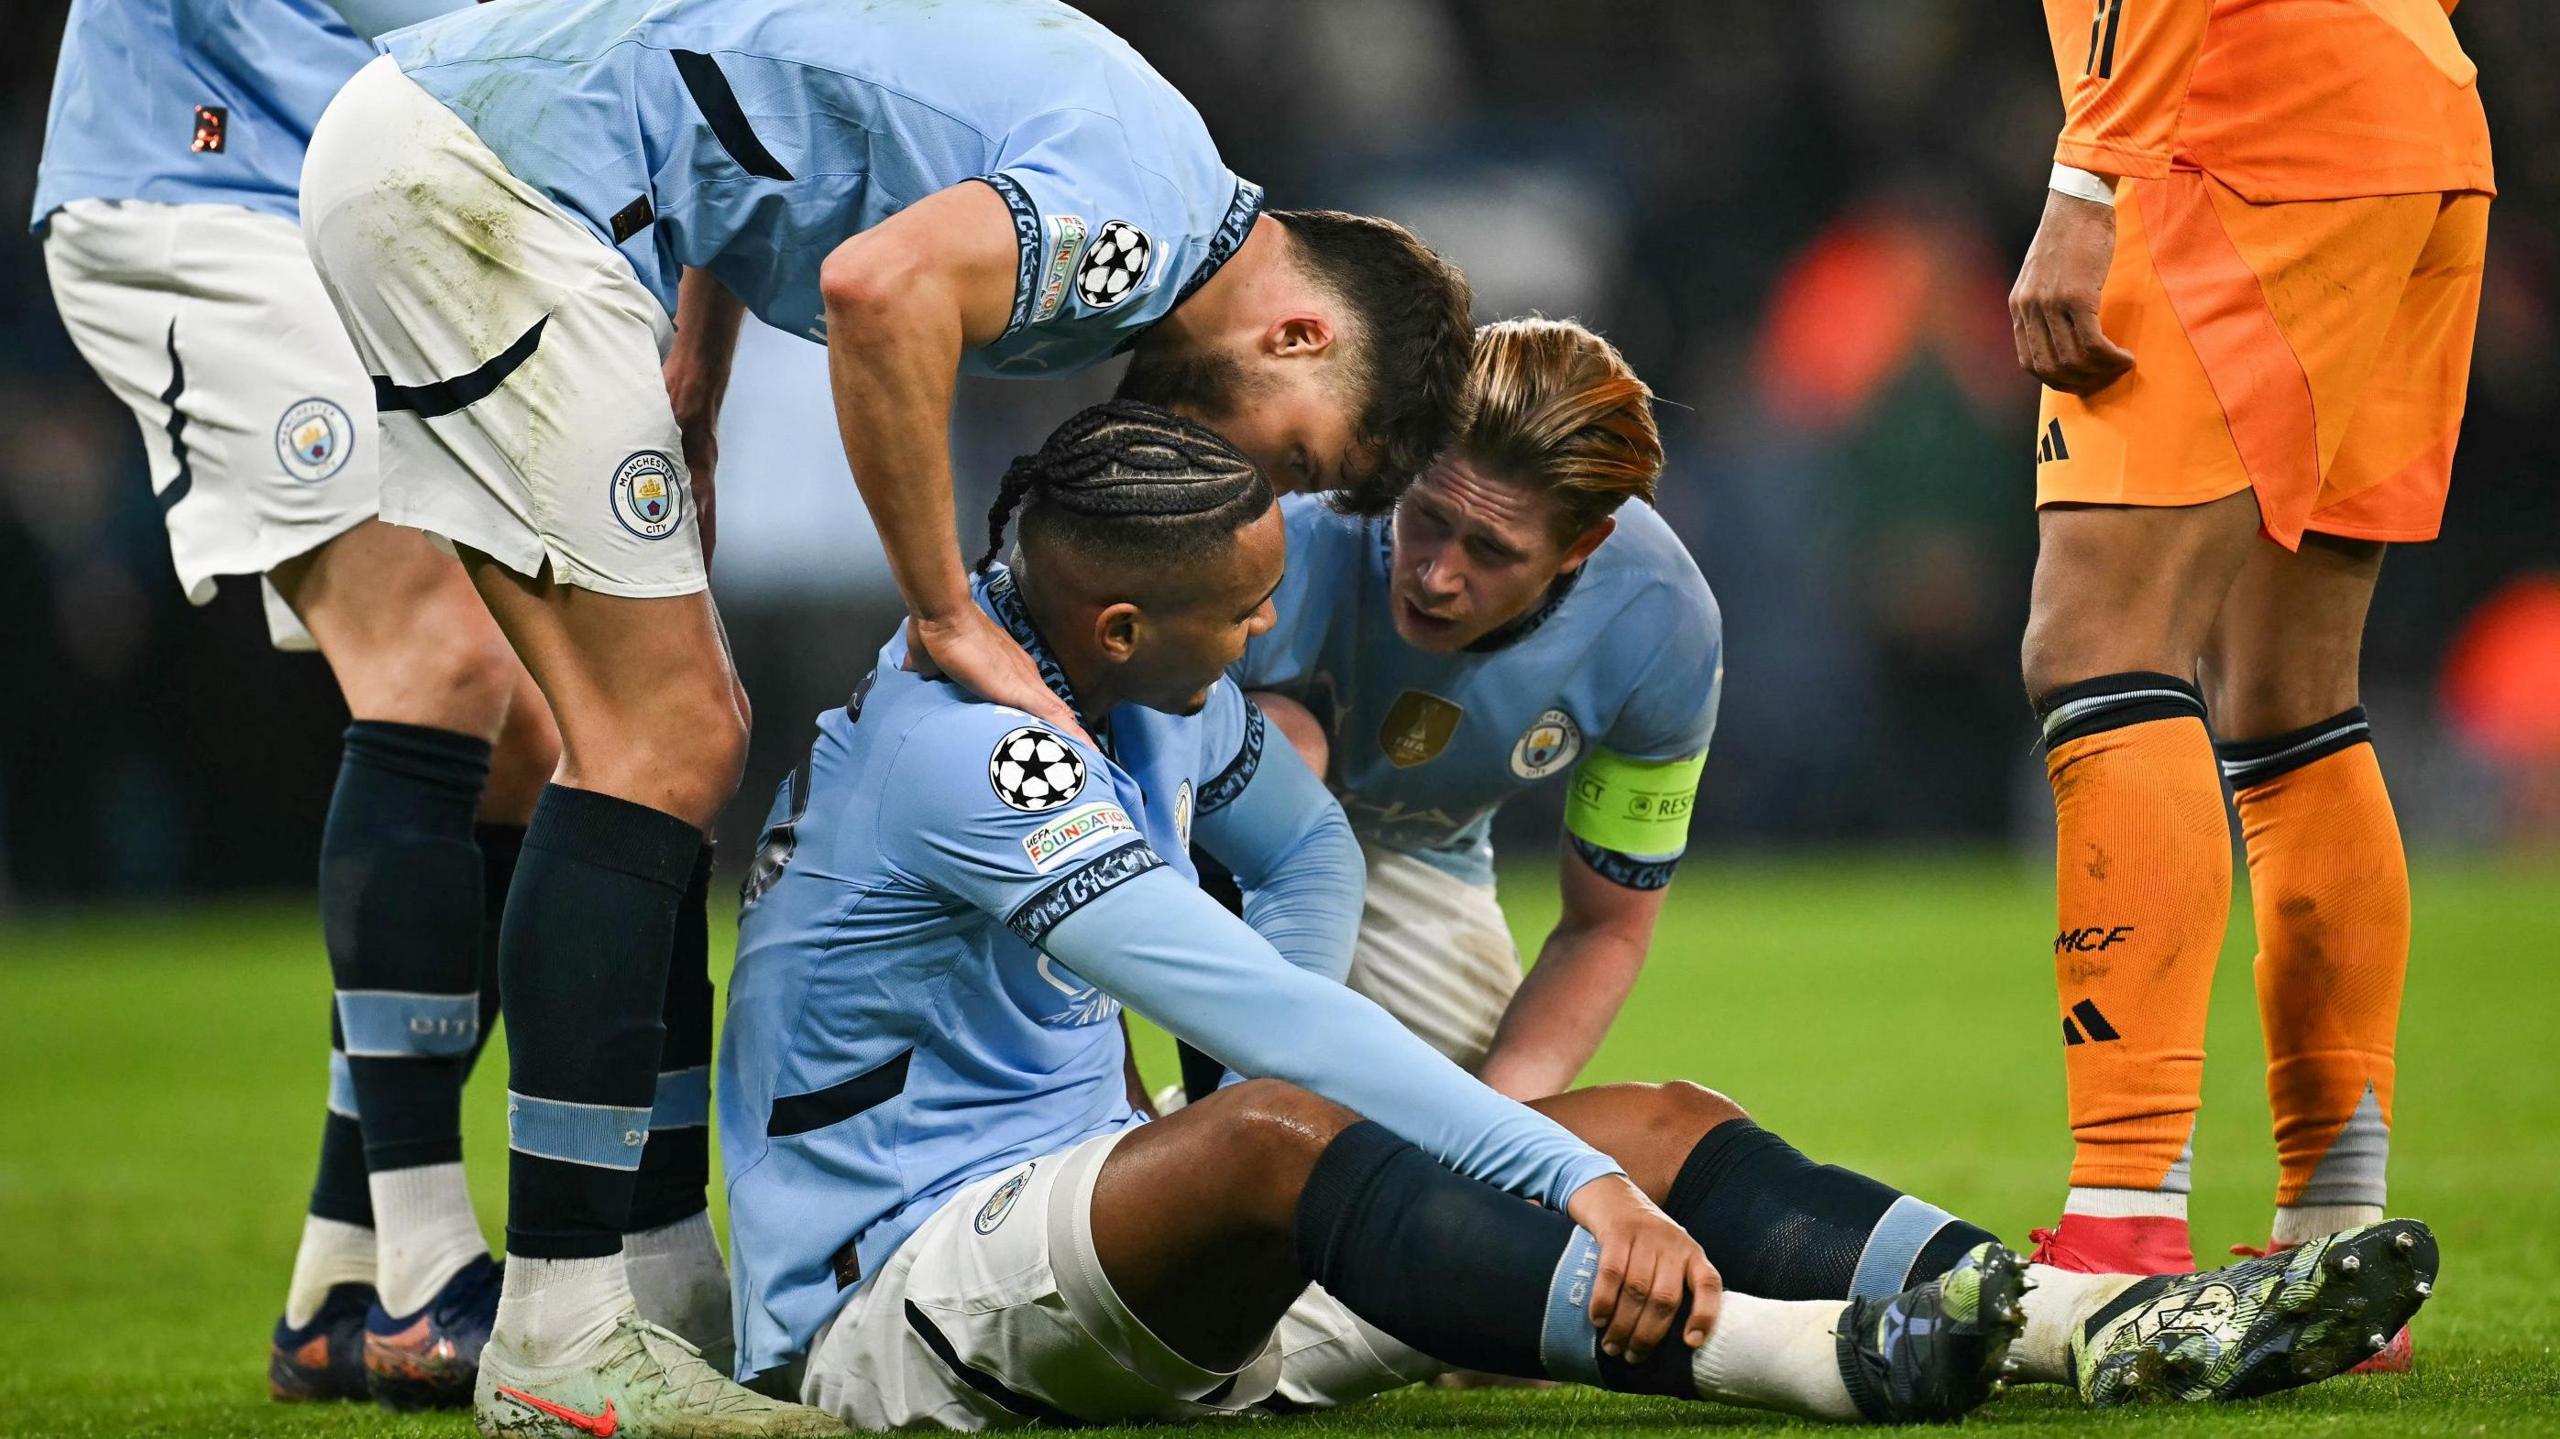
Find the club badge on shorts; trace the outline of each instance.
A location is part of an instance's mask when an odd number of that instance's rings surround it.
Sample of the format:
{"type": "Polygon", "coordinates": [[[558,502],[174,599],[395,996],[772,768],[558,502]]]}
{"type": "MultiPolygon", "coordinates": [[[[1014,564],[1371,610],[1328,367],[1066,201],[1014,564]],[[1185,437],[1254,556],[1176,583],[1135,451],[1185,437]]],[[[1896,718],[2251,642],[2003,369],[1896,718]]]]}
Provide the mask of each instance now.
{"type": "Polygon", "coordinates": [[[649,540],[662,539],[674,531],[683,514],[678,468],[665,452],[639,451],[626,458],[615,470],[611,485],[611,503],[617,519],[634,534],[649,540]]]}
{"type": "Polygon", "coordinates": [[[274,435],[278,457],[286,472],[304,483],[317,483],[328,479],[344,467],[356,441],[353,423],[345,410],[329,399],[314,397],[295,402],[281,416],[274,435]]]}
{"type": "Polygon", "coordinates": [[[973,1222],[974,1230],[981,1236],[991,1234],[1006,1218],[1036,1169],[1036,1160],[999,1185],[981,1207],[973,1222]]]}
{"type": "Polygon", "coordinates": [[[1552,775],[1572,762],[1579,754],[1582,738],[1577,725],[1568,713],[1557,707],[1545,710],[1515,744],[1509,760],[1514,773],[1524,779],[1536,780],[1552,775]]]}

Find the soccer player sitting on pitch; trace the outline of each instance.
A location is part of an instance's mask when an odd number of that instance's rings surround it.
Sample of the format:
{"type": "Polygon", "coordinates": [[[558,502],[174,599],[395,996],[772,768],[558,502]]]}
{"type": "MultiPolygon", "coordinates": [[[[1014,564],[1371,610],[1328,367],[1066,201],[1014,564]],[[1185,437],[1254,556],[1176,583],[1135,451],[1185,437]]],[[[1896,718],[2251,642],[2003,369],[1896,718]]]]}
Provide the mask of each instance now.
{"type": "MultiPolygon", "coordinates": [[[[839,431],[911,619],[918,655],[973,689],[1074,728],[1029,657],[976,606],[954,533],[948,439],[957,374],[1065,375],[1128,353],[1122,391],[1206,421],[1275,472],[1385,498],[1454,428],[1471,324],[1464,279],[1397,225],[1353,215],[1264,209],[1261,190],[1226,168],[1196,110],[1123,41],[1058,0],[967,0],[860,6],[829,0],[553,0],[487,5],[388,37],[388,55],[351,78],[313,131],[303,190],[311,255],[382,397],[383,515],[450,540],[558,717],[564,760],[536,806],[499,945],[511,1095],[508,1260],[484,1369],[642,1375],[613,1402],[745,1426],[755,1395],[636,1370],[642,1305],[616,1262],[652,1161],[653,1070],[709,1046],[708,1010],[666,1004],[675,926],[707,882],[706,832],[738,782],[749,718],[708,585],[719,407],[743,311],[827,345],[839,431]]],[[[483,1424],[514,1427],[546,1395],[492,1379],[477,1395],[483,1424]]],[[[706,1232],[694,1273],[717,1267],[706,1232]]]]}
{"type": "MultiPolygon", "coordinates": [[[[1685,835],[1721,692],[1721,619],[1714,597],[1686,549],[1649,504],[1664,461],[1646,387],[1606,339],[1573,322],[1529,318],[1480,328],[1472,357],[1469,426],[1415,481],[1390,520],[1350,517],[1307,495],[1283,500],[1291,554],[1271,630],[1253,640],[1233,675],[1331,786],[1359,836],[1368,866],[1367,902],[1349,982],[1495,1090],[1522,1099],[1563,1091],[1595,1052],[1638,977],[1685,835]],[[1563,911],[1526,980],[1495,890],[1490,821],[1502,803],[1568,771],[1571,785],[1558,861],[1563,911]]],[[[1186,1078],[1199,1090],[1202,1066],[1186,1053],[1186,1078]]]]}
{"type": "Polygon", "coordinates": [[[780,793],[748,889],[718,1085],[733,1227],[741,1371],[865,1428],[1166,1419],[1360,1397],[1452,1365],[1852,1419],[1952,1417],[1983,1401],[2009,1355],[2025,1377],[2078,1384],[2094,1401],[2247,1394],[2323,1376],[2359,1358],[2364,1328],[2414,1307],[2434,1264],[2424,1227],[2402,1220],[2213,1275],[2174,1279],[2027,1274],[1987,1233],[1864,1177],[1811,1163],[1696,1086],[1612,1086],[1521,1105],[1485,1089],[1341,982],[1358,917],[1359,854],[1337,806],[1221,672],[1270,621],[1286,537],[1265,479],[1216,436],[1167,412],[1120,401],[1079,415],[1006,474],[994,524],[1021,507],[1017,566],[983,566],[978,602],[1028,649],[1092,743],[910,669],[899,637],[780,793]],[[1122,1001],[1253,1078],[1150,1123],[1128,1101],[1122,1001]],[[1192,843],[1234,871],[1247,893],[1240,920],[1191,882],[1192,843]]]}

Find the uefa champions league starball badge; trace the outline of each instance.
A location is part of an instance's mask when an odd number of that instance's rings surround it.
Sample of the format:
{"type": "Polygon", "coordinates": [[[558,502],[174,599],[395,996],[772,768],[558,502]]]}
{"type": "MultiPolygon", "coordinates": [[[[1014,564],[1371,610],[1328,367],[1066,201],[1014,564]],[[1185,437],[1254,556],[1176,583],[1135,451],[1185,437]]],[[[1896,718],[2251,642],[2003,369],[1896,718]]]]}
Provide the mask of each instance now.
{"type": "Polygon", "coordinates": [[[616,516],[626,529],[645,539],[658,540],[673,532],[682,517],[683,503],[677,468],[672,459],[662,452],[642,451],[630,455],[615,469],[611,484],[611,503],[616,516]]]}
{"type": "Polygon", "coordinates": [[[1083,760],[1057,732],[1033,725],[1010,730],[997,742],[989,762],[989,780],[997,797],[1010,808],[1030,813],[1046,812],[1066,803],[1082,790],[1087,775],[1083,760]]]}
{"type": "Polygon", "coordinates": [[[286,472],[303,483],[319,483],[336,474],[346,464],[355,443],[355,429],[346,411],[329,399],[314,397],[295,402],[281,416],[274,435],[278,457],[286,472]]]}
{"type": "Polygon", "coordinates": [[[1151,255],[1151,242],[1144,232],[1125,221],[1115,220],[1106,223],[1095,237],[1076,274],[1074,285],[1079,298],[1090,308],[1098,310],[1113,307],[1135,292],[1145,275],[1151,255]]]}

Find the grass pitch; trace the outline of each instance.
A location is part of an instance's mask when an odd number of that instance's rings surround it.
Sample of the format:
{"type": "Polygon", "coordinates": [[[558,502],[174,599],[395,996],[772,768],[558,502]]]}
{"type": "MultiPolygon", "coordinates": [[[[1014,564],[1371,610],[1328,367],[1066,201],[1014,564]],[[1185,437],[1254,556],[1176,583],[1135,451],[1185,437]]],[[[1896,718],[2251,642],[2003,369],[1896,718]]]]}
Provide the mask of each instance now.
{"type": "MultiPolygon", "coordinates": [[[[262,1390],[265,1335],[280,1303],[320,1125],[328,979],[308,907],[289,904],[53,917],[0,925],[0,988],[9,1029],[0,1049],[0,1435],[466,1435],[464,1416],[396,1417],[359,1406],[274,1406],[262,1390]]],[[[2051,986],[2049,873],[2000,861],[1841,860],[1743,864],[1702,858],[1683,870],[1642,988],[1590,1078],[1694,1077],[1726,1090],[1814,1155],[1867,1170],[1989,1224],[2016,1244],[2057,1210],[2068,1154],[2051,986]]],[[[2402,1040],[2394,1209],[2432,1222],[2447,1256],[2437,1297],[2419,1321],[2416,1375],[2348,1381],[2235,1408],[2087,1415],[2057,1390],[2019,1390],[1971,1421],[2004,1431],[2488,1435],[2560,1432],[2560,998],[2560,864],[2445,859],[2419,866],[2416,951],[2402,1040]]],[[[2243,894],[2217,983],[2206,1109],[2196,1141],[2198,1249],[2264,1239],[2272,1183],[2243,894]]],[[[1586,1393],[1413,1392],[1277,1426],[1306,1434],[1614,1434],[1708,1425],[1776,1427],[1770,1416],[1586,1393]]],[[[483,1220],[503,1214],[501,1064],[474,1081],[468,1143],[483,1220]]],[[[1509,900],[1527,950],[1553,915],[1550,875],[1517,874],[1509,900]]],[[[1149,1075],[1170,1077],[1170,1053],[1148,1036],[1149,1075]]]]}

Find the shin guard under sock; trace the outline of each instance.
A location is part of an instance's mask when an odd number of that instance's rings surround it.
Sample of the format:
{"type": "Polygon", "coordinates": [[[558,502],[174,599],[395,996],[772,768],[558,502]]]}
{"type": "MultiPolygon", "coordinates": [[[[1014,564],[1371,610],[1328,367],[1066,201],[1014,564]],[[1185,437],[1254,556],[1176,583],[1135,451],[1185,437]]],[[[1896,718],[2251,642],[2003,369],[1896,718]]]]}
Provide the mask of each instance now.
{"type": "Polygon", "coordinates": [[[1730,1290],[1769,1299],[1838,1299],[1891,1295],[1945,1272],[1972,1247],[1996,1236],[1927,1203],[1851,1170],[1814,1163],[1790,1144],[1747,1119],[1735,1118],[1716,1126],[1692,1149],[1668,1195],[1663,1209],[1695,1238],[1730,1290]]]}
{"type": "Polygon", "coordinates": [[[2277,1242],[2297,1242],[2382,1215],[2395,1071],[2395,1041],[2410,942],[2410,897],[2405,856],[2364,713],[2358,707],[2288,734],[2219,746],[2223,770],[2233,787],[2247,852],[2258,950],[2254,973],[2269,1062],[2267,1081],[2280,1167],[2278,1228],[2298,1216],[2302,1232],[2276,1235],[2277,1242]]]}
{"type": "Polygon", "coordinates": [[[2108,675],[2062,687],[2037,701],[2056,811],[2058,927],[2054,952],[2075,1158],[2070,1181],[2076,1190],[2130,1190],[2183,1198],[2188,1186],[2186,1155],[2200,1098],[2205,1020],[2230,901],[2230,836],[2200,693],[2188,682],[2161,673],[2108,675]]]}
{"type": "Polygon", "coordinates": [[[710,1079],[714,998],[708,971],[707,892],[713,865],[712,847],[701,848],[677,913],[661,1018],[664,1036],[657,1068],[648,1140],[640,1159],[627,1233],[658,1229],[707,1210],[710,1079]]]}
{"type": "Polygon", "coordinates": [[[360,720],[350,724],[323,834],[320,893],[339,1017],[371,1173],[460,1161],[460,1086],[479,1032],[477,975],[482,928],[480,860],[472,838],[472,813],[487,775],[490,745],[474,736],[416,725],[360,720]]]}
{"type": "Polygon", "coordinates": [[[1378,1124],[1365,1120],[1341,1132],[1318,1158],[1298,1201],[1293,1249],[1304,1272],[1364,1320],[1427,1355],[1455,1367],[1523,1377],[1560,1379],[1618,1390],[1695,1397],[1690,1350],[1679,1342],[1686,1303],[1665,1340],[1640,1366],[1603,1354],[1588,1315],[1590,1288],[1598,1266],[1598,1242],[1564,1216],[1452,1172],[1378,1124]]]}
{"type": "Polygon", "coordinates": [[[500,978],[509,1030],[510,1253],[540,1259],[575,1259],[616,1254],[630,1214],[635,1178],[646,1141],[664,1032],[661,1013],[678,911],[703,843],[701,831],[676,816],[600,793],[552,785],[545,788],[523,842],[501,939],[500,978]]]}

